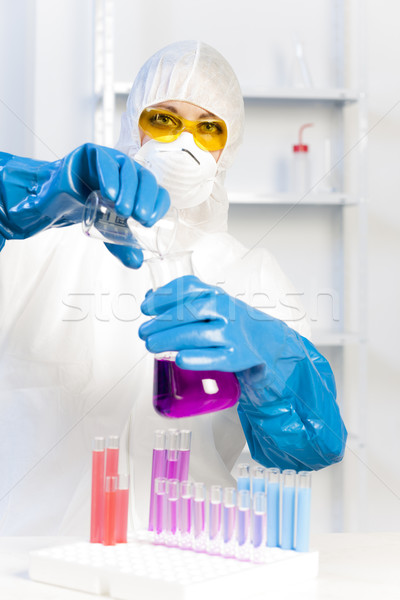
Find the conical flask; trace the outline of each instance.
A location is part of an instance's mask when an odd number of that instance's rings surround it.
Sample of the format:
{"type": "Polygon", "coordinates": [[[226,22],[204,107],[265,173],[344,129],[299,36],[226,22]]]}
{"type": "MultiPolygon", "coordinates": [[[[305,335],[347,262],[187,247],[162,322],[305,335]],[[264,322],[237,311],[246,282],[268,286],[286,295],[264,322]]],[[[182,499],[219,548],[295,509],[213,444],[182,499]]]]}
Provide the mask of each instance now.
{"type": "MultiPolygon", "coordinates": [[[[153,396],[153,404],[156,411],[163,416],[173,418],[179,418],[215,412],[228,408],[236,404],[240,395],[240,386],[235,374],[230,372],[189,370],[179,368],[175,363],[176,352],[167,352],[155,356],[154,369],[153,396]]],[[[192,252],[182,252],[180,253],[167,255],[163,257],[145,261],[150,270],[154,290],[180,276],[193,274],[192,259],[192,252]]]]}

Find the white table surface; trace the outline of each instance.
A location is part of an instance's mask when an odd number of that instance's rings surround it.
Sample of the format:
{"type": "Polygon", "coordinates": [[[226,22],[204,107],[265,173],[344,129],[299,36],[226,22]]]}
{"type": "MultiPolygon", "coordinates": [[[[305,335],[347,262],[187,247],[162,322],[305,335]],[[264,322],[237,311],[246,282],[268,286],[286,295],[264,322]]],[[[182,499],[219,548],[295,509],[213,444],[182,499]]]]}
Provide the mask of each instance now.
{"type": "MultiPolygon", "coordinates": [[[[318,550],[320,555],[319,577],[313,582],[301,585],[295,590],[273,593],[273,600],[285,599],[289,597],[296,600],[400,600],[400,533],[373,533],[357,534],[346,533],[315,536],[311,540],[312,549],[318,550]]],[[[29,551],[75,541],[71,538],[24,537],[0,537],[0,600],[92,600],[106,597],[93,595],[39,583],[30,580],[28,575],[29,551]]],[[[257,598],[271,599],[266,581],[265,593],[257,594],[257,598]]],[[[243,600],[252,600],[250,596],[243,600]]],[[[150,598],[142,600],[154,600],[150,598]]]]}

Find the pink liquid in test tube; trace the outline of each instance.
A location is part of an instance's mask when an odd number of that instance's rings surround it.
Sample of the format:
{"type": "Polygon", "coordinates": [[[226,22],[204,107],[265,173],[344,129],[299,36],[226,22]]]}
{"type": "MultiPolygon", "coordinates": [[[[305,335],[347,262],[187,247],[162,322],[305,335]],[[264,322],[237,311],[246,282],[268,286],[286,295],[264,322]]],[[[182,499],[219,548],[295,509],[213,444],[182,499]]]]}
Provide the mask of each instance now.
{"type": "Polygon", "coordinates": [[[116,494],[116,543],[126,543],[127,541],[128,518],[129,498],[129,474],[120,474],[118,477],[118,488],[116,494]]]}
{"type": "Polygon", "coordinates": [[[154,530],[154,516],[155,494],[155,479],[159,477],[165,477],[166,473],[166,460],[165,437],[165,432],[162,430],[156,430],[154,436],[154,441],[152,461],[152,469],[151,482],[150,499],[149,524],[148,528],[150,532],[154,530]]]}
{"type": "Polygon", "coordinates": [[[180,531],[182,535],[186,535],[190,534],[191,530],[191,521],[192,493],[192,485],[189,481],[185,481],[180,483],[180,516],[179,521],[180,531]]]}
{"type": "Polygon", "coordinates": [[[167,529],[171,534],[175,535],[178,529],[178,512],[179,490],[179,481],[176,479],[172,479],[167,481],[167,529]]]}
{"type": "Polygon", "coordinates": [[[170,429],[167,433],[167,460],[166,475],[167,479],[178,479],[178,461],[179,439],[179,431],[170,429]]]}
{"type": "Polygon", "coordinates": [[[111,476],[105,478],[105,512],[104,535],[104,545],[116,545],[116,501],[118,482],[118,476],[111,476]]]}
{"type": "Polygon", "coordinates": [[[179,438],[178,465],[178,479],[181,481],[185,481],[188,479],[189,471],[190,451],[191,445],[191,430],[181,430],[179,438]]]}
{"type": "Polygon", "coordinates": [[[106,477],[117,476],[118,474],[119,450],[119,436],[110,436],[107,438],[106,461],[106,468],[105,475],[106,477]]]}
{"type": "Polygon", "coordinates": [[[194,537],[197,538],[204,532],[205,528],[205,483],[196,482],[194,485],[194,494],[192,506],[193,508],[193,521],[194,537]]]}
{"type": "Polygon", "coordinates": [[[104,475],[105,459],[105,441],[104,437],[96,437],[93,442],[92,463],[92,479],[91,502],[91,516],[90,543],[102,543],[104,535],[104,522],[105,500],[104,475]]]}

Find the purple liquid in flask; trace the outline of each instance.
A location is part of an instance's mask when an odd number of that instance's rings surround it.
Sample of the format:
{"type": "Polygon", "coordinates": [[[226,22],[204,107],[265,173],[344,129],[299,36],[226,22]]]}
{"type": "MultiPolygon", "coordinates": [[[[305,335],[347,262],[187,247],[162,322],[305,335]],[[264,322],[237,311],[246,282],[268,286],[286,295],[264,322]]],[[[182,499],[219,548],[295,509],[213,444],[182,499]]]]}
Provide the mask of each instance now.
{"type": "Polygon", "coordinates": [[[157,412],[165,416],[173,418],[179,418],[219,411],[235,405],[240,395],[240,385],[234,373],[214,371],[193,371],[179,368],[174,361],[163,358],[156,358],[154,368],[153,404],[157,412]]]}
{"type": "MultiPolygon", "coordinates": [[[[164,416],[172,418],[181,418],[223,410],[236,404],[240,395],[240,386],[235,374],[230,372],[210,371],[193,371],[179,368],[176,364],[174,358],[177,352],[169,352],[156,356],[154,365],[153,404],[156,411],[164,416]]],[[[192,251],[169,254],[146,261],[152,278],[154,289],[185,275],[193,274],[192,257],[192,251]]]]}

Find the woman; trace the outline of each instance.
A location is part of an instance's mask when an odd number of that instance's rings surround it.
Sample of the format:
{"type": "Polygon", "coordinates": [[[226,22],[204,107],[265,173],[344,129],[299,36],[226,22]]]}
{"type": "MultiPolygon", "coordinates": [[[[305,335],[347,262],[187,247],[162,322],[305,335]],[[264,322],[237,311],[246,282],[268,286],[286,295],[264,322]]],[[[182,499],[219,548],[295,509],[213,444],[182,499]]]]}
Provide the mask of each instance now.
{"type": "Polygon", "coordinates": [[[267,250],[249,251],[227,233],[228,200],[222,183],[243,136],[243,102],[238,82],[230,66],[216,50],[202,43],[188,41],[172,44],[153,55],[140,70],[129,97],[117,151],[87,147],[76,152],[76,179],[70,162],[57,163],[57,176],[52,176],[52,207],[57,205],[35,230],[78,222],[81,216],[79,205],[96,185],[116,203],[116,210],[150,225],[168,210],[165,188],[181,219],[175,249],[192,249],[196,276],[173,281],[166,289],[146,294],[151,285],[139,251],[108,247],[126,265],[136,269],[126,269],[94,242],[83,238],[78,228],[52,229],[21,244],[8,242],[2,253],[2,373],[4,377],[2,444],[12,439],[15,454],[6,477],[3,498],[3,533],[84,533],[88,531],[90,486],[90,448],[92,436],[124,433],[123,460],[129,456],[135,524],[144,526],[147,520],[151,462],[152,432],[157,428],[175,427],[193,430],[191,476],[206,483],[232,484],[231,470],[247,439],[253,457],[265,466],[301,469],[319,469],[342,459],[347,434],[335,400],[335,382],[329,365],[307,338],[309,330],[301,308],[286,301],[293,288],[267,250]],[[138,331],[150,352],[178,351],[177,362],[182,368],[234,371],[242,388],[238,406],[219,412],[176,421],[162,419],[152,408],[152,358],[138,337],[138,331]],[[214,146],[201,128],[221,128],[214,146]],[[268,309],[261,311],[252,307],[262,295],[270,300],[268,309]],[[119,181],[110,192],[105,173],[118,173],[119,181]],[[168,123],[169,140],[162,139],[156,127],[168,123]],[[87,187],[79,190],[76,181],[84,179],[87,187]],[[129,165],[124,152],[135,161],[129,165]],[[148,173],[152,170],[159,184],[148,173]]]}

